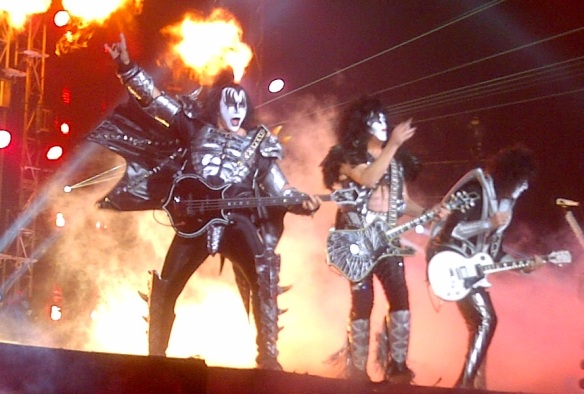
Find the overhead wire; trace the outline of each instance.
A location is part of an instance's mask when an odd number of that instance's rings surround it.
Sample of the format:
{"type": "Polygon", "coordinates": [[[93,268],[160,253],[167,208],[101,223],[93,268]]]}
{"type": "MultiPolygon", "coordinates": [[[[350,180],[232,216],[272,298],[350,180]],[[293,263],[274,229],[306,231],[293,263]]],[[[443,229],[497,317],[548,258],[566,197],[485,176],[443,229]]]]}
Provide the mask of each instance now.
{"type": "Polygon", "coordinates": [[[530,87],[544,84],[566,78],[567,76],[574,77],[580,76],[584,74],[584,55],[576,58],[527,70],[481,82],[418,98],[394,105],[387,106],[388,111],[394,115],[406,113],[418,110],[426,110],[432,108],[454,104],[473,98],[480,97],[482,98],[498,94],[507,93],[530,87]]]}
{"type": "MultiPolygon", "coordinates": [[[[482,95],[482,97],[510,92],[562,79],[565,74],[574,77],[582,75],[581,63],[576,63],[583,60],[583,56],[553,64],[527,70],[506,76],[494,78],[490,80],[422,97],[393,106],[388,106],[388,111],[394,115],[415,111],[419,111],[455,103],[482,95]],[[562,71],[564,74],[558,75],[562,71]]],[[[369,95],[377,95],[437,77],[526,49],[584,31],[583,26],[525,44],[456,66],[371,93],[369,95]]],[[[361,60],[326,76],[317,79],[305,85],[265,102],[258,107],[269,104],[343,72],[358,66],[403,46],[483,11],[504,1],[505,0],[492,2],[465,13],[453,19],[438,27],[404,42],[361,60]]],[[[580,88],[566,92],[539,96],[529,99],[512,101],[508,105],[545,99],[579,92],[580,88]]],[[[305,115],[309,116],[345,105],[353,99],[351,99],[320,108],[305,115]]],[[[502,103],[497,105],[477,108],[471,110],[455,113],[459,114],[482,111],[507,105],[502,103]]],[[[281,125],[286,123],[290,120],[276,122],[281,125]]],[[[440,117],[455,116],[455,114],[451,114],[440,117]]]]}
{"type": "Polygon", "coordinates": [[[442,25],[428,31],[394,46],[359,61],[315,80],[281,95],[271,100],[266,101],[256,106],[258,108],[266,105],[298,92],[332,77],[356,67],[395,50],[432,34],[486,10],[499,4],[506,0],[495,0],[480,6],[472,10],[468,11],[457,17],[450,20],[442,25]]]}

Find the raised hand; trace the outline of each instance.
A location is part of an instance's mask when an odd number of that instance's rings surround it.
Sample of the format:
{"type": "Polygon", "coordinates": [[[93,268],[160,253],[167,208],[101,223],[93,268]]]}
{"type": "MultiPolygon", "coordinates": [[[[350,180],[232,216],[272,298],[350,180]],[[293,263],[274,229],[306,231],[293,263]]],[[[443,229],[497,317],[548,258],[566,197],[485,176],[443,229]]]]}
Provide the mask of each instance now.
{"type": "Polygon", "coordinates": [[[390,138],[390,141],[399,147],[400,146],[414,135],[417,127],[412,127],[411,122],[412,124],[412,120],[410,117],[407,121],[400,123],[393,128],[390,138]]]}
{"type": "Polygon", "coordinates": [[[118,64],[122,64],[126,65],[130,63],[130,58],[126,43],[125,37],[123,33],[120,33],[120,42],[111,44],[112,45],[104,44],[105,49],[118,64]]]}

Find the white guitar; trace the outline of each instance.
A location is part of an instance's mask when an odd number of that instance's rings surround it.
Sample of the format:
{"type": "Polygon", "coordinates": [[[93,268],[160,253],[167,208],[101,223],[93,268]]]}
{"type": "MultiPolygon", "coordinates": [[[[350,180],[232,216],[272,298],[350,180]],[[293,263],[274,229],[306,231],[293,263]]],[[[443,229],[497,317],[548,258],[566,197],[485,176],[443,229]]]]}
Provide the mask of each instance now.
{"type": "MultiPolygon", "coordinates": [[[[457,301],[465,297],[473,288],[491,286],[486,277],[487,274],[511,270],[516,270],[535,266],[535,259],[529,259],[504,262],[493,262],[492,258],[486,253],[478,253],[468,259],[455,251],[442,251],[433,256],[428,265],[428,279],[433,292],[442,299],[448,301],[457,301]]],[[[572,258],[569,251],[562,250],[553,252],[546,256],[541,256],[544,263],[561,264],[572,263],[572,258]]]]}

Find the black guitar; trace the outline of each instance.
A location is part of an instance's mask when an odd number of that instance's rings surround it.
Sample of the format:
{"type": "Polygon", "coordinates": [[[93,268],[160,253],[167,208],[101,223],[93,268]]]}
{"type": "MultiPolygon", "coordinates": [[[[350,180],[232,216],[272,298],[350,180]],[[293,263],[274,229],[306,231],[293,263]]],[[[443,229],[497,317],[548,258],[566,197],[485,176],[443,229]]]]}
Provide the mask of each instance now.
{"type": "MultiPolygon", "coordinates": [[[[361,280],[371,272],[382,257],[411,255],[415,252],[409,248],[404,248],[400,246],[398,237],[418,225],[431,221],[436,215],[436,211],[430,211],[419,217],[407,222],[391,228],[382,219],[377,219],[362,229],[351,229],[331,230],[327,238],[327,264],[335,269],[350,281],[357,282],[361,280]]],[[[447,209],[463,211],[471,207],[480,197],[475,193],[458,192],[450,197],[450,201],[442,205],[447,209]]]]}
{"type": "MultiPolygon", "coordinates": [[[[178,234],[184,237],[190,238],[198,236],[210,225],[214,223],[228,224],[228,214],[231,210],[264,207],[284,207],[298,205],[309,199],[308,195],[301,194],[297,196],[281,197],[259,197],[233,198],[227,197],[227,191],[231,185],[225,185],[218,187],[211,186],[203,179],[197,175],[187,174],[176,179],[162,208],[168,215],[173,227],[178,234]]],[[[359,191],[355,188],[338,189],[329,195],[318,195],[322,201],[333,201],[338,204],[355,204],[359,191]]]]}

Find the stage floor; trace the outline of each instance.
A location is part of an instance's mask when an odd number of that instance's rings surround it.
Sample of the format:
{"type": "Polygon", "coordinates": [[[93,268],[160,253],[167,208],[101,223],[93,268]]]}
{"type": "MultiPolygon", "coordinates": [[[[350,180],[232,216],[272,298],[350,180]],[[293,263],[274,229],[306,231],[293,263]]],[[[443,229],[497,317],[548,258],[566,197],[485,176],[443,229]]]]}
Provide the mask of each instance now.
{"type": "Polygon", "coordinates": [[[88,352],[20,345],[11,343],[0,343],[0,393],[20,394],[39,393],[81,393],[85,394],[124,393],[202,393],[219,394],[246,393],[255,394],[358,393],[398,393],[402,394],[417,393],[487,393],[487,391],[454,389],[430,387],[393,385],[388,383],[353,382],[304,374],[253,369],[239,369],[208,367],[203,360],[88,352]]]}

